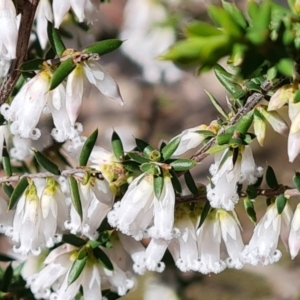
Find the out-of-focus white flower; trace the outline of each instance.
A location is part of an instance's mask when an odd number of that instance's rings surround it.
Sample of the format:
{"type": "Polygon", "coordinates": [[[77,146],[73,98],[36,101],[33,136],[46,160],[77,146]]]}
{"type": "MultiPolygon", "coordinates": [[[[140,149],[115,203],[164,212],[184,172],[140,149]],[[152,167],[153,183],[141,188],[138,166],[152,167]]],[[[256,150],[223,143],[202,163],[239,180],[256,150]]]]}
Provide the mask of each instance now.
{"type": "MultiPolygon", "coordinates": [[[[126,273],[118,267],[118,262],[113,261],[109,256],[114,268],[113,272],[103,267],[91,253],[88,256],[85,265],[78,278],[73,283],[69,284],[68,279],[71,267],[78,255],[78,249],[72,246],[64,244],[51,252],[45,260],[46,267],[36,274],[27,279],[27,283],[36,298],[51,299],[70,300],[74,299],[80,288],[82,287],[85,299],[97,300],[102,298],[102,289],[110,288],[121,296],[125,294],[127,290],[133,287],[134,283],[132,279],[127,277],[126,273]]],[[[107,251],[103,247],[102,251],[107,251]]]]}
{"type": "Polygon", "coordinates": [[[76,121],[82,104],[83,97],[88,95],[91,89],[92,88],[88,86],[88,82],[93,85],[105,96],[117,102],[121,105],[125,104],[124,103],[117,84],[109,74],[104,70],[100,64],[93,60],[87,60],[82,63],[78,64],[74,70],[70,74],[67,79],[66,94],[66,108],[70,119],[72,124],[76,121]]]}
{"type": "MultiPolygon", "coordinates": [[[[75,14],[79,21],[79,22],[83,22],[85,19],[85,15],[86,13],[87,17],[92,17],[91,8],[93,4],[94,10],[98,9],[96,2],[92,0],[67,0],[61,1],[57,0],[53,0],[53,8],[55,27],[59,28],[60,24],[62,23],[63,19],[70,9],[72,8],[75,14]]],[[[88,23],[92,21],[88,19],[88,23]]]]}
{"type": "Polygon", "coordinates": [[[292,100],[289,104],[289,110],[288,108],[289,117],[291,121],[292,122],[288,139],[288,150],[289,162],[293,162],[300,152],[300,147],[299,138],[298,138],[300,134],[300,103],[293,103],[292,100]]]}
{"type": "Polygon", "coordinates": [[[46,46],[48,41],[47,26],[48,21],[53,21],[53,17],[51,5],[49,1],[50,0],[40,0],[36,12],[36,24],[37,22],[36,28],[38,39],[43,50],[46,46]]]}
{"type": "Polygon", "coordinates": [[[198,262],[194,265],[194,269],[205,274],[211,273],[219,273],[227,267],[240,269],[243,265],[242,258],[242,252],[244,245],[241,236],[239,227],[236,221],[229,213],[224,210],[213,210],[206,218],[199,230],[197,231],[199,256],[198,262]],[[222,237],[227,250],[228,257],[225,261],[221,259],[220,250],[222,237]]]}
{"type": "Polygon", "coordinates": [[[146,232],[154,239],[164,239],[169,240],[179,235],[178,229],[174,228],[174,217],[175,195],[174,190],[169,175],[165,175],[163,188],[159,199],[157,199],[154,193],[154,179],[152,174],[142,174],[134,179],[120,202],[115,203],[112,211],[108,215],[108,220],[111,225],[118,228],[122,233],[133,236],[137,241],[144,237],[146,230],[151,224],[153,219],[154,223],[146,232]]]}
{"type": "Polygon", "coordinates": [[[256,166],[250,146],[246,146],[241,149],[238,157],[234,164],[233,157],[227,150],[220,156],[220,154],[215,155],[215,164],[212,164],[210,168],[210,173],[212,174],[211,183],[208,184],[207,189],[207,197],[209,200],[212,207],[217,208],[223,208],[227,210],[233,210],[236,203],[238,202],[239,198],[237,191],[237,184],[246,182],[249,184],[255,183],[258,177],[262,176],[263,169],[256,166]]]}
{"type": "Polygon", "coordinates": [[[90,238],[94,239],[98,237],[98,233],[97,230],[108,213],[111,209],[113,204],[114,197],[111,191],[110,191],[108,183],[104,180],[102,181],[94,178],[90,178],[86,184],[79,183],[79,189],[82,207],[82,219],[81,219],[73,205],[71,207],[70,220],[66,221],[65,224],[66,228],[70,230],[74,234],[78,232],[82,232],[82,233],[90,238]]]}
{"type": "Polygon", "coordinates": [[[14,4],[12,0],[2,0],[0,3],[0,29],[1,27],[0,36],[0,56],[4,56],[7,59],[12,59],[16,58],[16,49],[18,34],[18,22],[16,14],[16,10],[14,4]]]}
{"type": "Polygon", "coordinates": [[[290,207],[288,203],[287,203],[282,213],[283,214],[278,214],[277,208],[275,204],[270,204],[265,214],[256,226],[253,233],[252,237],[249,243],[245,248],[243,252],[243,259],[245,263],[251,264],[255,266],[259,264],[266,265],[271,264],[278,261],[281,256],[281,252],[277,248],[278,240],[280,234],[283,241],[286,242],[288,238],[288,232],[287,228],[289,228],[292,217],[292,212],[290,207]]]}
{"type": "Polygon", "coordinates": [[[33,151],[31,151],[32,141],[31,139],[27,139],[21,138],[17,135],[14,135],[13,138],[13,146],[10,151],[10,157],[15,159],[18,160],[22,161],[29,157],[32,157],[33,155],[33,151]]]}
{"type": "Polygon", "coordinates": [[[142,67],[144,80],[155,84],[163,79],[169,82],[174,82],[179,80],[182,74],[180,70],[174,66],[171,62],[160,61],[157,57],[167,50],[176,40],[176,34],[174,29],[172,26],[166,24],[169,17],[166,10],[163,5],[158,2],[150,0],[128,0],[124,12],[124,20],[123,27],[120,34],[121,39],[126,41],[122,47],[122,51],[134,61],[142,67]]]}
{"type": "Polygon", "coordinates": [[[296,208],[291,224],[291,227],[288,240],[290,254],[292,259],[294,259],[298,254],[300,247],[300,203],[299,203],[296,208]]]}
{"type": "Polygon", "coordinates": [[[68,216],[65,198],[57,182],[52,178],[48,178],[47,182],[43,179],[33,179],[21,197],[17,205],[16,211],[14,216],[13,227],[8,227],[5,232],[6,235],[11,236],[13,241],[19,245],[14,247],[14,251],[23,255],[26,255],[31,252],[32,254],[37,255],[41,253],[41,247],[53,247],[54,243],[59,241],[60,237],[57,233],[64,229],[63,225],[68,216]]]}

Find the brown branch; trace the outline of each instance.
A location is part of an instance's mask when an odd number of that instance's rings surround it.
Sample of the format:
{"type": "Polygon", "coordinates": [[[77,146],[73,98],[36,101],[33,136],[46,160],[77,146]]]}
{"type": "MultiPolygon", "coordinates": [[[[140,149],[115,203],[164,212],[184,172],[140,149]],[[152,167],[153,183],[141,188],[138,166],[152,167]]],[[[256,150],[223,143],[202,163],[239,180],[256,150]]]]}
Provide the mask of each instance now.
{"type": "Polygon", "coordinates": [[[4,103],[11,93],[21,74],[19,68],[27,58],[27,53],[28,45],[35,14],[39,1],[40,0],[18,0],[18,10],[21,14],[21,18],[18,36],[17,46],[16,53],[16,58],[12,62],[7,76],[2,82],[0,89],[0,106],[4,103]]]}

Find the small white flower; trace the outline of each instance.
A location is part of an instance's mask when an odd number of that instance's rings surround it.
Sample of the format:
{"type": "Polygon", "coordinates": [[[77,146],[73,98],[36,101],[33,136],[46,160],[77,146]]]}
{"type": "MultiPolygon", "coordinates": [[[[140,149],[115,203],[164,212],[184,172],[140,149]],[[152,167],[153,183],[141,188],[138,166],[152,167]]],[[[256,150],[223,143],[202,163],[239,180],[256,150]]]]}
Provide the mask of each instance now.
{"type": "Polygon", "coordinates": [[[287,203],[282,214],[278,214],[277,208],[274,203],[269,206],[265,214],[256,226],[254,230],[253,235],[249,243],[245,248],[243,252],[244,262],[251,264],[255,266],[259,264],[266,265],[271,264],[278,261],[281,256],[281,252],[277,248],[279,236],[282,232],[282,238],[284,241],[287,240],[288,233],[287,228],[289,227],[292,215],[291,207],[287,203]]]}
{"type": "Polygon", "coordinates": [[[300,204],[299,202],[294,213],[294,215],[291,223],[291,227],[288,240],[290,254],[292,259],[294,259],[298,254],[300,247],[300,204]]]}
{"type": "Polygon", "coordinates": [[[18,23],[16,14],[16,10],[14,4],[12,0],[2,0],[0,3],[0,29],[1,27],[0,36],[0,52],[5,58],[10,59],[14,59],[16,56],[16,49],[18,34],[18,23]]]}

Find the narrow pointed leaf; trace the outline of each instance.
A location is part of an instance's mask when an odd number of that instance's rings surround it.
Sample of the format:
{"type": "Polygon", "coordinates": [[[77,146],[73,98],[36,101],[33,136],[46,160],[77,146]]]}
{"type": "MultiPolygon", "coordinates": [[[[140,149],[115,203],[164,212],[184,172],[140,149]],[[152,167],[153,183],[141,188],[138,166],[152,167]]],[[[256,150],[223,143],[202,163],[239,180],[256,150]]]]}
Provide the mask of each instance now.
{"type": "Polygon", "coordinates": [[[158,177],[154,177],[154,192],[157,199],[159,200],[163,189],[164,183],[164,178],[161,176],[156,176],[158,177]]]}
{"type": "Polygon", "coordinates": [[[9,289],[13,278],[13,269],[10,262],[10,264],[7,267],[3,275],[1,282],[1,291],[4,292],[8,292],[9,289]]]}
{"type": "Polygon", "coordinates": [[[112,135],[111,141],[112,143],[112,147],[114,154],[115,157],[120,161],[122,161],[124,156],[124,151],[122,142],[118,134],[114,131],[112,135]]]}
{"type": "Polygon", "coordinates": [[[140,164],[138,162],[134,161],[124,161],[126,162],[122,162],[122,164],[125,168],[128,171],[132,172],[136,172],[140,170],[140,166],[139,168],[140,164]]]}
{"type": "Polygon", "coordinates": [[[164,147],[161,152],[162,154],[163,159],[166,160],[170,158],[176,150],[178,148],[181,138],[182,137],[177,137],[177,138],[173,140],[164,147]]]}
{"type": "Polygon", "coordinates": [[[12,174],[12,170],[11,166],[10,159],[7,149],[6,143],[4,139],[3,145],[2,156],[2,161],[3,169],[6,175],[6,176],[10,177],[12,174]]]}
{"type": "Polygon", "coordinates": [[[245,198],[244,201],[244,207],[248,216],[253,223],[256,223],[257,222],[256,213],[255,211],[253,202],[248,198],[245,198]]]}
{"type": "Polygon", "coordinates": [[[200,222],[198,228],[200,228],[204,222],[211,208],[209,201],[208,200],[205,204],[201,214],[200,222]]]}
{"type": "Polygon", "coordinates": [[[130,158],[137,162],[142,164],[145,163],[150,162],[150,160],[149,159],[142,156],[138,154],[133,152],[129,152],[128,155],[130,158]]]}
{"type": "Polygon", "coordinates": [[[223,34],[221,30],[218,29],[212,25],[208,23],[201,21],[193,21],[193,22],[187,25],[185,29],[187,35],[192,37],[194,36],[198,36],[203,37],[215,35],[221,35],[223,34]]]}
{"type": "Polygon", "coordinates": [[[226,144],[224,145],[217,145],[212,147],[204,153],[210,154],[214,154],[224,150],[228,148],[228,145],[226,144]]]}
{"type": "Polygon", "coordinates": [[[72,204],[73,204],[75,209],[80,217],[81,221],[82,219],[83,214],[82,209],[82,205],[79,192],[78,185],[76,180],[74,177],[70,176],[69,179],[70,190],[71,194],[72,204]]]}
{"type": "Polygon", "coordinates": [[[91,247],[93,249],[94,249],[100,246],[101,244],[101,242],[92,240],[89,240],[87,243],[87,245],[91,247]]]}
{"type": "Polygon", "coordinates": [[[2,253],[0,253],[0,261],[3,262],[7,262],[14,261],[17,259],[15,258],[10,256],[2,253]]]}
{"type": "Polygon", "coordinates": [[[2,186],[4,191],[9,198],[10,198],[14,190],[14,189],[11,185],[4,183],[2,186]]]}
{"type": "Polygon", "coordinates": [[[247,188],[246,193],[248,198],[250,199],[254,199],[256,198],[258,193],[257,191],[257,187],[256,187],[253,185],[249,185],[247,188]]]}
{"type": "Polygon", "coordinates": [[[81,247],[86,244],[86,241],[77,236],[76,236],[72,234],[63,234],[62,239],[63,242],[66,243],[67,243],[76,247],[81,247]]]}
{"type": "Polygon", "coordinates": [[[19,68],[21,72],[30,72],[38,70],[41,70],[43,66],[44,59],[38,58],[36,59],[30,60],[23,63],[20,68],[19,68]]]}
{"type": "Polygon", "coordinates": [[[209,98],[211,102],[219,113],[226,119],[228,119],[228,116],[223,108],[214,96],[206,90],[205,91],[209,98]]]}
{"type": "Polygon", "coordinates": [[[216,138],[217,144],[221,146],[227,144],[228,144],[232,137],[232,133],[220,133],[222,134],[218,134],[216,138]]]}
{"type": "Polygon", "coordinates": [[[51,46],[58,56],[61,56],[66,49],[66,48],[60,36],[58,29],[54,28],[53,24],[49,21],[48,22],[47,30],[49,42],[51,46]]]}
{"type": "Polygon", "coordinates": [[[287,198],[282,194],[280,194],[280,195],[276,197],[275,203],[278,213],[278,214],[282,214],[283,211],[287,202],[287,198]]]}
{"type": "Polygon", "coordinates": [[[86,166],[88,162],[90,155],[94,147],[97,140],[98,134],[98,129],[96,129],[87,139],[84,144],[80,153],[79,160],[79,165],[82,166],[86,166]]]}
{"type": "Polygon", "coordinates": [[[42,154],[41,152],[37,151],[33,151],[34,153],[34,155],[38,163],[46,170],[51,173],[55,175],[60,175],[60,171],[57,165],[55,164],[42,154]]]}
{"type": "Polygon", "coordinates": [[[185,171],[184,177],[186,184],[192,194],[196,196],[199,195],[199,192],[194,180],[190,172],[191,171],[187,171],[186,173],[185,171]]]}
{"type": "Polygon", "coordinates": [[[28,181],[25,177],[21,179],[15,188],[10,198],[8,206],[8,210],[9,210],[13,209],[22,195],[26,189],[28,185],[28,181]]]}
{"type": "Polygon", "coordinates": [[[105,253],[100,247],[96,247],[98,248],[93,249],[93,252],[96,257],[101,264],[107,269],[111,271],[115,270],[114,269],[113,265],[110,260],[108,256],[105,253]]]}
{"type": "Polygon", "coordinates": [[[300,173],[298,172],[296,172],[293,178],[293,182],[298,191],[300,191],[300,173]]]}
{"type": "Polygon", "coordinates": [[[179,193],[182,193],[182,188],[181,184],[177,175],[174,171],[170,170],[171,178],[171,180],[174,190],[179,193]]]}
{"type": "Polygon", "coordinates": [[[53,90],[54,89],[65,80],[70,73],[75,69],[76,65],[71,57],[61,63],[58,68],[57,68],[53,74],[50,84],[50,86],[49,90],[53,90]]]}
{"type": "Polygon", "coordinates": [[[170,165],[174,170],[178,172],[190,170],[192,168],[197,164],[196,161],[195,161],[191,159],[179,159],[170,163],[170,165]]]}
{"type": "Polygon", "coordinates": [[[274,171],[272,167],[270,166],[268,166],[266,172],[266,181],[268,185],[271,189],[275,189],[279,187],[279,185],[274,171]]]}
{"type": "Polygon", "coordinates": [[[145,156],[149,158],[150,153],[154,150],[154,148],[144,141],[140,139],[135,138],[137,139],[135,139],[136,143],[136,144],[139,149],[145,156]]]}
{"type": "Polygon", "coordinates": [[[107,39],[93,44],[89,46],[82,51],[84,53],[96,53],[100,55],[103,55],[111,52],[115,50],[121,46],[123,42],[123,41],[116,39],[107,39]]]}
{"type": "Polygon", "coordinates": [[[87,256],[82,259],[78,259],[74,261],[71,267],[68,277],[68,285],[70,285],[77,280],[80,275],[82,272],[86,264],[88,258],[87,256]]]}
{"type": "Polygon", "coordinates": [[[248,113],[239,120],[236,125],[235,130],[243,134],[246,134],[251,125],[253,121],[253,113],[252,111],[248,113]]]}

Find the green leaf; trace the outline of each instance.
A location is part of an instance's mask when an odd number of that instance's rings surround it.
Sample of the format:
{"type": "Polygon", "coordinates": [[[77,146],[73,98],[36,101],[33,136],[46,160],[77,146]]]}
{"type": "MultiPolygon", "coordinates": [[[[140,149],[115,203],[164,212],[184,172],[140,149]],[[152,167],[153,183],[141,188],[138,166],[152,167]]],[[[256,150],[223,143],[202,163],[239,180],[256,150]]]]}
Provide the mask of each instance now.
{"type": "Polygon", "coordinates": [[[102,243],[98,241],[90,240],[87,242],[87,245],[91,247],[93,249],[94,249],[100,246],[102,243]]]}
{"type": "Polygon", "coordinates": [[[294,73],[294,64],[295,64],[293,59],[287,58],[282,58],[277,64],[276,66],[278,71],[282,74],[288,77],[292,77],[294,73]]]}
{"type": "Polygon", "coordinates": [[[253,202],[250,199],[246,198],[244,200],[244,207],[248,216],[253,223],[256,223],[257,222],[256,213],[255,211],[253,202]]]}
{"type": "Polygon", "coordinates": [[[2,158],[2,163],[4,171],[6,175],[6,176],[10,177],[12,174],[12,170],[10,160],[9,154],[8,153],[5,138],[3,141],[2,158]]]}
{"type": "Polygon", "coordinates": [[[253,121],[253,110],[246,114],[246,115],[241,118],[240,118],[235,127],[235,129],[238,133],[239,132],[243,134],[246,134],[251,125],[253,121]]]}
{"type": "Polygon", "coordinates": [[[254,199],[256,198],[258,193],[257,192],[257,188],[254,186],[253,185],[249,185],[247,188],[246,193],[248,198],[250,199],[254,199]]]}
{"type": "Polygon", "coordinates": [[[228,145],[226,144],[224,145],[216,145],[212,147],[205,152],[207,154],[214,154],[218,152],[222,151],[228,148],[228,145]]]}
{"type": "Polygon", "coordinates": [[[190,170],[192,168],[197,164],[196,161],[195,161],[191,159],[178,159],[170,163],[170,165],[174,170],[178,172],[190,170]]]}
{"type": "Polygon", "coordinates": [[[80,275],[82,272],[86,264],[88,258],[87,256],[80,260],[78,259],[74,261],[71,267],[68,277],[68,285],[70,285],[77,280],[80,275]]]}
{"type": "Polygon", "coordinates": [[[51,173],[55,175],[60,175],[60,171],[57,165],[55,164],[42,154],[41,152],[33,150],[34,154],[35,157],[38,163],[46,170],[51,173]]]}
{"type": "Polygon", "coordinates": [[[6,183],[5,182],[2,186],[4,191],[9,198],[10,198],[14,190],[14,188],[10,185],[6,183]]]}
{"type": "Polygon", "coordinates": [[[79,160],[79,165],[82,166],[86,166],[88,162],[90,155],[96,143],[98,135],[98,129],[96,129],[87,139],[84,144],[80,153],[79,160]]]}
{"type": "Polygon", "coordinates": [[[43,66],[44,59],[38,58],[36,59],[30,60],[25,62],[20,66],[19,70],[22,72],[30,72],[38,70],[41,70],[43,66]]]}
{"type": "Polygon", "coordinates": [[[10,256],[2,253],[0,253],[0,261],[3,262],[7,262],[14,261],[17,259],[15,258],[10,256]]]}
{"type": "Polygon", "coordinates": [[[176,150],[178,147],[180,143],[181,139],[181,137],[177,137],[177,138],[168,143],[162,150],[161,153],[164,160],[165,160],[169,159],[176,150]]]}
{"type": "Polygon", "coordinates": [[[277,196],[275,202],[276,207],[278,212],[278,214],[282,214],[283,211],[287,202],[287,198],[282,194],[281,194],[277,196]]]}
{"type": "Polygon", "coordinates": [[[139,168],[140,164],[138,162],[134,161],[123,161],[122,164],[124,166],[127,171],[132,172],[136,172],[140,171],[140,166],[139,168]]]}
{"type": "Polygon", "coordinates": [[[200,221],[198,228],[199,229],[201,227],[205,220],[211,208],[209,201],[206,201],[206,202],[202,211],[200,221]]]}
{"type": "Polygon", "coordinates": [[[279,185],[274,171],[272,167],[270,166],[268,166],[266,172],[266,181],[268,185],[271,189],[275,189],[279,187],[279,185]]]}
{"type": "Polygon", "coordinates": [[[299,103],[300,101],[300,90],[297,90],[294,96],[293,103],[299,103]]]}
{"type": "Polygon", "coordinates": [[[129,152],[128,155],[130,158],[137,162],[142,164],[145,163],[150,162],[150,159],[144,157],[139,154],[133,152],[129,152]]]}
{"type": "Polygon", "coordinates": [[[87,250],[86,247],[82,247],[79,251],[77,255],[77,259],[80,260],[84,259],[87,255],[88,256],[87,250]]]}
{"type": "Polygon", "coordinates": [[[228,116],[223,108],[220,104],[215,97],[206,90],[205,91],[209,98],[211,102],[219,113],[227,120],[228,118],[228,116]]]}
{"type": "Polygon", "coordinates": [[[156,176],[158,177],[154,177],[154,192],[157,199],[159,200],[163,189],[164,183],[164,178],[161,176],[156,176]]]}
{"type": "Polygon", "coordinates": [[[174,190],[181,194],[182,192],[182,187],[179,179],[176,173],[172,170],[169,171],[171,175],[171,180],[174,190]]]}
{"type": "Polygon", "coordinates": [[[81,247],[86,244],[86,241],[81,238],[76,236],[72,234],[63,234],[62,239],[63,242],[66,243],[67,243],[76,247],[81,247]]]}
{"type": "Polygon", "coordinates": [[[64,81],[71,72],[75,69],[76,65],[71,57],[61,63],[58,68],[57,68],[53,74],[52,78],[51,78],[49,90],[53,90],[54,89],[64,81]]]}
{"type": "Polygon", "coordinates": [[[25,177],[21,179],[15,188],[10,198],[8,206],[8,210],[12,210],[15,206],[20,198],[22,196],[28,185],[28,181],[26,177],[25,177]]]}
{"type": "Polygon", "coordinates": [[[194,180],[190,172],[191,171],[187,171],[186,173],[185,171],[184,177],[186,184],[190,191],[193,195],[198,196],[199,194],[199,192],[194,180]]]}
{"type": "Polygon", "coordinates": [[[193,21],[193,22],[187,25],[185,29],[186,32],[188,36],[198,36],[203,37],[215,35],[221,35],[224,33],[223,32],[210,24],[207,23],[202,21],[193,21]]]}
{"type": "Polygon", "coordinates": [[[123,42],[123,41],[116,39],[107,39],[93,44],[89,46],[82,51],[84,53],[91,53],[89,54],[96,53],[102,55],[109,53],[115,50],[121,46],[123,42]]]}
{"type": "Polygon", "coordinates": [[[238,25],[244,29],[247,27],[248,23],[242,11],[237,8],[235,4],[227,2],[222,0],[222,5],[224,9],[225,10],[229,13],[231,17],[235,20],[238,25]]]}
{"type": "Polygon", "coordinates": [[[4,292],[8,292],[10,288],[11,283],[13,278],[13,269],[10,262],[10,264],[7,267],[2,278],[1,283],[1,291],[4,292]]]}
{"type": "Polygon", "coordinates": [[[153,175],[157,175],[157,176],[161,174],[161,170],[159,166],[154,163],[145,163],[140,166],[140,170],[144,173],[153,174],[153,175]]]}
{"type": "Polygon", "coordinates": [[[221,146],[224,145],[229,144],[229,140],[230,141],[232,137],[232,133],[222,133],[217,135],[216,140],[217,144],[221,146]]]}
{"type": "Polygon", "coordinates": [[[100,247],[96,247],[98,248],[93,249],[93,252],[95,256],[102,265],[107,269],[111,271],[115,270],[114,269],[113,265],[109,258],[105,253],[100,247]]]}
{"type": "Polygon", "coordinates": [[[148,158],[152,151],[154,151],[154,148],[151,146],[146,142],[140,139],[137,139],[136,137],[135,141],[138,148],[143,154],[145,156],[148,158]]]}
{"type": "Polygon", "coordinates": [[[117,160],[122,161],[124,156],[124,154],[123,145],[121,140],[118,134],[114,131],[112,135],[111,141],[112,143],[112,147],[114,155],[117,159],[117,160]]]}
{"type": "Polygon", "coordinates": [[[72,204],[73,204],[76,211],[80,217],[81,221],[82,220],[83,214],[82,209],[82,205],[79,192],[78,185],[76,179],[72,176],[70,176],[69,179],[70,190],[71,194],[72,204]]]}
{"type": "Polygon", "coordinates": [[[53,24],[49,21],[48,22],[47,30],[48,36],[48,38],[51,46],[58,56],[61,56],[66,49],[66,48],[60,36],[58,29],[54,28],[53,24]]]}
{"type": "Polygon", "coordinates": [[[299,172],[295,172],[295,175],[293,177],[293,182],[298,191],[300,191],[300,174],[299,172]]]}

